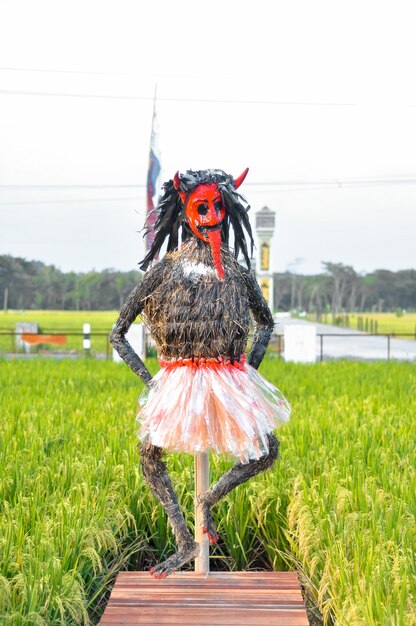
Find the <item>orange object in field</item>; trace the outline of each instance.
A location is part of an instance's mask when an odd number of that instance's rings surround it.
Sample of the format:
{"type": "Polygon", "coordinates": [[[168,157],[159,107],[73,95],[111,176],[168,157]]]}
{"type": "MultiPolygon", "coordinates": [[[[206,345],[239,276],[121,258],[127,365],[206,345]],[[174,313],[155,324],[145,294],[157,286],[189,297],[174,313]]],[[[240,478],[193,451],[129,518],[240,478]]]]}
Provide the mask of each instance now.
{"type": "Polygon", "coordinates": [[[64,335],[47,335],[31,333],[22,333],[22,340],[32,345],[43,344],[50,344],[63,345],[67,343],[67,337],[64,335]]]}

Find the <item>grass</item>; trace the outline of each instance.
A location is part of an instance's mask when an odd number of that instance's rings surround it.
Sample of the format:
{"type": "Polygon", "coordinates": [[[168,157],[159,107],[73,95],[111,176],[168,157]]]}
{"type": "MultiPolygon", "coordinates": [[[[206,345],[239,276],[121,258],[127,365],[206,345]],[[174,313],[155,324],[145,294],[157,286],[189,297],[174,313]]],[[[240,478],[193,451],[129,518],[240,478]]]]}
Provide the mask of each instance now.
{"type": "MultiPolygon", "coordinates": [[[[329,362],[317,365],[286,364],[268,359],[262,366],[263,374],[280,387],[293,404],[292,420],[278,431],[281,457],[273,469],[231,493],[214,511],[222,541],[212,554],[212,568],[244,569],[249,568],[298,569],[326,624],[336,623],[342,626],[415,625],[416,567],[415,561],[416,459],[416,379],[413,364],[329,362]]],[[[103,603],[119,568],[141,569],[152,565],[174,550],[173,538],[161,508],[149,494],[138,467],[135,409],[141,383],[122,365],[91,360],[54,362],[39,360],[27,362],[0,362],[3,413],[0,428],[0,624],[8,625],[96,624],[103,609],[103,603]]],[[[186,455],[167,455],[168,465],[189,520],[193,524],[192,458],[186,455]]],[[[211,458],[212,480],[231,465],[227,460],[211,458]]]]}
{"type": "MultiPolygon", "coordinates": [[[[361,313],[348,313],[343,315],[343,320],[348,315],[349,324],[349,328],[353,330],[364,330],[366,320],[368,320],[368,331],[370,331],[370,323],[373,319],[373,328],[375,328],[375,322],[377,322],[377,332],[383,334],[398,334],[403,333],[415,337],[416,335],[416,313],[386,313],[365,312],[361,313]],[[364,328],[359,328],[359,318],[362,322],[364,328]]],[[[332,314],[324,314],[320,322],[325,323],[332,324],[332,314]]],[[[307,320],[316,321],[316,315],[311,315],[307,316],[307,320]]]]}
{"type": "Polygon", "coordinates": [[[0,311],[0,328],[14,330],[16,322],[38,322],[42,328],[52,330],[69,329],[82,332],[82,327],[85,322],[89,322],[93,330],[102,331],[110,331],[118,316],[118,311],[86,311],[40,310],[27,310],[23,311],[0,311]]]}
{"type": "MultiPolygon", "coordinates": [[[[92,335],[91,340],[91,353],[105,353],[107,349],[107,336],[118,317],[118,311],[73,311],[51,310],[30,310],[26,311],[0,311],[0,332],[14,331],[16,327],[16,322],[37,322],[42,332],[80,333],[80,337],[67,334],[67,343],[64,347],[45,344],[39,347],[32,347],[30,351],[63,351],[82,352],[83,328],[83,323],[90,323],[92,335]],[[94,333],[100,333],[102,336],[94,336],[94,333]]],[[[14,352],[14,339],[8,335],[0,334],[0,352],[14,352]]]]}
{"type": "Polygon", "coordinates": [[[406,313],[397,315],[396,313],[364,313],[362,314],[353,314],[349,315],[351,328],[357,329],[358,321],[358,317],[372,319],[378,322],[378,333],[406,333],[415,336],[416,332],[416,313],[406,313]]]}

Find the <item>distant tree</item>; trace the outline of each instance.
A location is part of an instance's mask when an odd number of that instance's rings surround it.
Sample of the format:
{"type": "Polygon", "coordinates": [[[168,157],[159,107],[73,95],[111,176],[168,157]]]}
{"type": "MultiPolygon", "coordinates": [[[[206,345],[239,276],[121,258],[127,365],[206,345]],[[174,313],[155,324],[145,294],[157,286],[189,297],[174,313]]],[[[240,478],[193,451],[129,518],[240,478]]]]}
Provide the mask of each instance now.
{"type": "Polygon", "coordinates": [[[354,269],[350,266],[346,266],[340,263],[323,262],[323,265],[330,278],[330,286],[332,294],[331,301],[331,307],[333,319],[339,313],[347,309],[347,304],[348,298],[351,294],[352,290],[356,288],[357,275],[354,269]]]}
{"type": "Polygon", "coordinates": [[[290,310],[291,296],[292,275],[288,272],[286,272],[283,274],[275,273],[273,276],[273,285],[274,289],[273,298],[274,310],[290,310]]]}
{"type": "Polygon", "coordinates": [[[320,275],[309,276],[305,277],[305,291],[308,299],[307,308],[308,313],[316,313],[318,319],[320,319],[324,311],[326,311],[329,306],[330,300],[330,277],[324,274],[318,274],[320,275]]]}

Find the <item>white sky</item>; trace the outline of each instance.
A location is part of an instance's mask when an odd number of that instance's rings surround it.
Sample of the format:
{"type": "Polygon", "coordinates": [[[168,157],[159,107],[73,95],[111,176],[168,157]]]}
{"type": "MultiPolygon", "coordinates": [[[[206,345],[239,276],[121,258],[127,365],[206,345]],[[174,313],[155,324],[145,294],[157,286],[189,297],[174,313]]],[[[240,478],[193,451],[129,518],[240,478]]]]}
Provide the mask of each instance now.
{"type": "Polygon", "coordinates": [[[236,176],[248,165],[251,169],[242,189],[254,212],[266,204],[278,213],[273,266],[276,272],[289,268],[308,273],[320,271],[322,260],[351,264],[358,270],[415,268],[416,196],[416,38],[414,34],[416,7],[412,1],[295,1],[167,1],[41,0],[34,1],[0,0],[0,69],[0,81],[0,252],[53,263],[64,270],[135,269],[144,252],[140,233],[145,217],[144,186],[146,179],[154,86],[158,84],[159,147],[162,155],[163,181],[184,169],[222,168],[236,176]],[[27,185],[128,185],[120,188],[31,188],[27,185]],[[338,180],[355,182],[348,186],[305,184],[338,180]],[[234,103],[182,101],[187,100],[230,100],[234,103]],[[83,94],[78,97],[26,94],[83,94]],[[254,185],[260,182],[276,183],[269,187],[254,185]],[[84,97],[93,94],[115,98],[84,97]],[[16,70],[52,70],[56,72],[16,70]]]}

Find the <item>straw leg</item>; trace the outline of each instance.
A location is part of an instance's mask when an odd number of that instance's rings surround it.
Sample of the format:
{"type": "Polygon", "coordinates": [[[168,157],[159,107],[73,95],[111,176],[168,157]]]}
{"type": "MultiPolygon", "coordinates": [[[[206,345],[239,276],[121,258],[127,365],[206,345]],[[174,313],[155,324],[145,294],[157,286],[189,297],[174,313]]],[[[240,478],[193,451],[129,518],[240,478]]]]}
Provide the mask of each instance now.
{"type": "Polygon", "coordinates": [[[202,573],[208,576],[209,572],[209,542],[208,535],[203,532],[204,518],[201,503],[201,496],[207,492],[209,488],[209,460],[208,453],[200,453],[195,455],[195,541],[200,547],[200,551],[195,560],[195,572],[202,573]]]}
{"type": "Polygon", "coordinates": [[[159,501],[168,515],[179,548],[176,553],[150,570],[151,575],[156,578],[164,578],[186,563],[194,559],[199,551],[199,546],[194,540],[187,526],[175,493],[165,464],[162,460],[163,450],[150,444],[144,444],[140,448],[142,470],[147,483],[154,495],[159,501]]]}
{"type": "Polygon", "coordinates": [[[278,456],[278,451],[279,441],[273,433],[268,433],[269,449],[268,453],[256,460],[251,460],[245,464],[238,462],[227,472],[209,489],[201,496],[201,503],[203,516],[206,525],[209,525],[212,519],[211,508],[215,504],[232,490],[241,484],[260,473],[270,468],[274,463],[278,456]]]}

